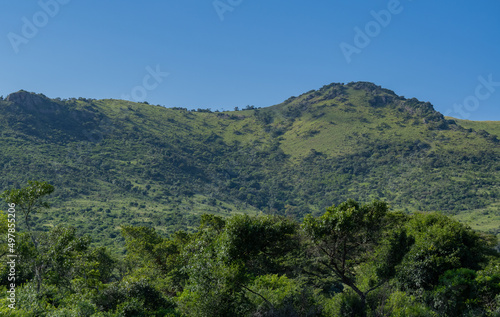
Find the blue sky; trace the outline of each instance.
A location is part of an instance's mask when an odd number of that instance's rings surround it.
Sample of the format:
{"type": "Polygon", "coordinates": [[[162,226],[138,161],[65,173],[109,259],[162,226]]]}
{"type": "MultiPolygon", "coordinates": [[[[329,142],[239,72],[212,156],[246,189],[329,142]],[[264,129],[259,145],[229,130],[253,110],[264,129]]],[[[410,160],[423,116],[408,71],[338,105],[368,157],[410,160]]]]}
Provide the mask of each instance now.
{"type": "Polygon", "coordinates": [[[248,105],[263,107],[279,103],[288,98],[333,82],[371,81],[408,98],[414,97],[433,103],[437,110],[454,117],[475,120],[500,120],[500,1],[486,1],[377,0],[339,1],[323,0],[309,1],[211,0],[103,1],[51,0],[29,1],[0,0],[0,95],[6,95],[20,89],[42,93],[50,97],[124,98],[172,107],[205,108],[230,110],[248,105]]]}

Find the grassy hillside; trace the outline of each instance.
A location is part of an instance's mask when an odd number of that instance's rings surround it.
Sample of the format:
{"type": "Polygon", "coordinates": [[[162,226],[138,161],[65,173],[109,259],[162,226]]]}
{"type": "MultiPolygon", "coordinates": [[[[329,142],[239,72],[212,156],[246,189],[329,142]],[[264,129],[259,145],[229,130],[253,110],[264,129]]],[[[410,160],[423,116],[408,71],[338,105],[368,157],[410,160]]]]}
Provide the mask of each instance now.
{"type": "Polygon", "coordinates": [[[118,100],[72,99],[68,100],[50,99],[42,95],[20,91],[0,101],[1,190],[23,186],[28,179],[45,180],[55,185],[54,208],[40,216],[39,231],[62,222],[74,224],[82,232],[91,234],[96,241],[121,248],[119,229],[122,224],[151,226],[166,234],[180,229],[189,230],[197,226],[199,213],[206,212],[224,215],[238,212],[282,214],[300,218],[309,213],[322,213],[326,207],[352,198],[361,201],[383,199],[395,208],[407,211],[438,210],[451,214],[464,215],[487,212],[496,224],[499,220],[499,145],[494,122],[489,129],[473,123],[445,118],[428,103],[396,96],[393,92],[370,83],[361,83],[332,84],[266,108],[227,112],[193,111],[118,100]]]}
{"type": "Polygon", "coordinates": [[[461,126],[467,129],[471,129],[477,131],[483,130],[488,132],[490,134],[495,135],[500,138],[500,121],[476,121],[464,120],[460,119],[448,118],[454,120],[461,126]]]}
{"type": "MultiPolygon", "coordinates": [[[[500,210],[500,203],[492,203],[492,204],[485,208],[481,209],[463,211],[454,216],[455,218],[470,225],[474,229],[483,231],[496,233],[500,236],[500,213],[497,211],[500,210]]],[[[490,134],[500,137],[500,121],[474,121],[450,118],[446,118],[449,119],[455,120],[458,124],[466,129],[477,131],[485,131],[490,134]]]]}

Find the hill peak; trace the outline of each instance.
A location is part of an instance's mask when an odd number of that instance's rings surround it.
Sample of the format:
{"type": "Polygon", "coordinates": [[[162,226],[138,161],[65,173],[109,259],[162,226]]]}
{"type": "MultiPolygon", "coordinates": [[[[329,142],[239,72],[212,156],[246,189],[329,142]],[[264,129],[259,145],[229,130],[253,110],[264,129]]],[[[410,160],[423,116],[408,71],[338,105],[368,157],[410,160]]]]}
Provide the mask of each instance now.
{"type": "Polygon", "coordinates": [[[39,108],[48,101],[51,99],[42,94],[38,94],[30,92],[23,90],[19,90],[18,92],[12,93],[7,96],[5,100],[26,108],[32,110],[39,108]]]}

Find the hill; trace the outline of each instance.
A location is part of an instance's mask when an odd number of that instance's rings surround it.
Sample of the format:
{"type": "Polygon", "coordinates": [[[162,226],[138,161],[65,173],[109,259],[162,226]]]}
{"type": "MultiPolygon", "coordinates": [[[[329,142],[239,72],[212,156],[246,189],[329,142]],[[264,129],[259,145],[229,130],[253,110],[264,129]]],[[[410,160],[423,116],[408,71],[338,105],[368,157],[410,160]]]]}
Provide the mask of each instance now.
{"type": "Polygon", "coordinates": [[[48,181],[55,186],[53,209],[41,215],[38,230],[44,230],[63,222],[73,224],[83,233],[90,233],[96,241],[122,248],[119,227],[124,224],[151,226],[166,234],[180,229],[189,230],[198,225],[198,215],[204,212],[226,215],[237,212],[282,214],[301,219],[307,213],[320,214],[328,206],[353,198],[362,202],[377,198],[387,201],[393,208],[407,211],[436,210],[455,215],[476,215],[494,225],[484,229],[497,233],[500,222],[499,203],[499,158],[498,124],[472,123],[443,117],[430,103],[405,98],[371,83],[358,82],[346,84],[331,84],[289,99],[280,104],[260,109],[252,107],[240,111],[214,112],[204,108],[193,111],[111,99],[99,100],[82,98],[65,100],[48,98],[44,95],[19,91],[0,101],[1,190],[22,186],[31,179],[48,181]]]}
{"type": "Polygon", "coordinates": [[[477,131],[481,131],[481,130],[485,131],[490,134],[500,137],[500,121],[475,121],[459,119],[455,119],[450,117],[449,119],[455,120],[459,125],[467,129],[471,129],[477,131]]]}

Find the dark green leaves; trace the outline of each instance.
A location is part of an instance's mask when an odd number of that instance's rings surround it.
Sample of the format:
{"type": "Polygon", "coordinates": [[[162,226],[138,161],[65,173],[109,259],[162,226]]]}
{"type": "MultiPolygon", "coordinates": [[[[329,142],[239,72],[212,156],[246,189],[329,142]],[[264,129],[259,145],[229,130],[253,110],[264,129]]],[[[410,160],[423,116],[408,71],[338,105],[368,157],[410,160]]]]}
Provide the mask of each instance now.
{"type": "Polygon", "coordinates": [[[16,204],[16,208],[24,213],[25,217],[29,217],[32,212],[35,212],[42,208],[49,208],[49,204],[42,200],[43,197],[50,194],[54,191],[54,187],[46,182],[32,181],[28,181],[28,186],[20,189],[16,189],[8,190],[4,191],[0,197],[7,202],[16,204]]]}
{"type": "Polygon", "coordinates": [[[464,225],[446,216],[434,213],[413,215],[407,224],[408,232],[416,240],[404,258],[398,270],[398,279],[404,289],[415,291],[429,289],[437,285],[439,278],[445,271],[460,268],[478,269],[481,262],[485,261],[485,256],[491,247],[490,243],[480,235],[464,225]]]}

